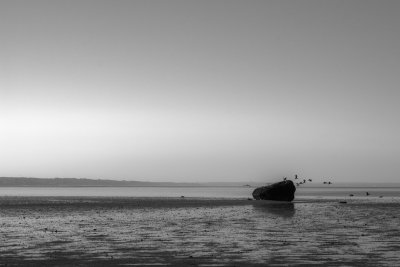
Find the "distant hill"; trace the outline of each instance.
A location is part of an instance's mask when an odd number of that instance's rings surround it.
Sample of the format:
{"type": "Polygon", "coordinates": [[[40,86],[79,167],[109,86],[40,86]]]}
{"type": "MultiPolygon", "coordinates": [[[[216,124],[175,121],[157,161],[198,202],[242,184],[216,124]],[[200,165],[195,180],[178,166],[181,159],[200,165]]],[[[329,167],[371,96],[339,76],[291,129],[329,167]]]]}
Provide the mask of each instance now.
{"type": "MultiPolygon", "coordinates": [[[[0,187],[225,187],[229,186],[238,187],[257,187],[270,184],[271,183],[249,182],[216,182],[194,183],[172,182],[150,182],[136,181],[101,179],[75,178],[42,178],[20,177],[0,177],[0,187]]],[[[297,189],[315,187],[321,188],[356,187],[400,187],[400,183],[351,183],[335,182],[330,185],[324,184],[321,182],[313,182],[302,185],[297,189]]]]}
{"type": "Polygon", "coordinates": [[[0,187],[151,187],[149,186],[158,187],[177,187],[175,186],[183,187],[188,186],[192,187],[196,186],[200,187],[209,186],[216,187],[221,186],[245,186],[246,183],[237,182],[193,183],[185,183],[163,182],[149,182],[137,181],[115,180],[92,179],[82,178],[40,178],[18,177],[0,177],[0,187]]]}

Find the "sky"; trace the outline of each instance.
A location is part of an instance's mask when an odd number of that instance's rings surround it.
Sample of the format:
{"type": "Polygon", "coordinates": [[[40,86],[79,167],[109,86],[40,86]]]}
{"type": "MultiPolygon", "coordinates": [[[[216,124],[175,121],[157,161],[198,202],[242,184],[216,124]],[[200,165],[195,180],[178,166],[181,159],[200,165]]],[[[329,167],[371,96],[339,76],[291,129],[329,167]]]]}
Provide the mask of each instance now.
{"type": "Polygon", "coordinates": [[[398,182],[400,171],[400,50],[400,1],[340,0],[201,1],[181,0],[156,1],[52,0],[1,0],[0,9],[0,176],[61,177],[187,182],[234,181],[271,181],[296,174],[319,181],[328,180],[343,182],[398,182]]]}

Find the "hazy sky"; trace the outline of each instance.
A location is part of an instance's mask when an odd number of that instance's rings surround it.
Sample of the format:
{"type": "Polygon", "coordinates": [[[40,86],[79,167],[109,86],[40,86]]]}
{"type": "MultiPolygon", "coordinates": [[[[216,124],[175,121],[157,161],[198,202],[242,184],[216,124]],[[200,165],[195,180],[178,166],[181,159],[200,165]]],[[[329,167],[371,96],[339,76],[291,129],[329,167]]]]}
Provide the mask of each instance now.
{"type": "Polygon", "coordinates": [[[341,0],[211,1],[117,1],[1,0],[0,9],[0,176],[75,177],[163,181],[268,181],[295,174],[321,181],[328,176],[334,181],[400,181],[400,1],[341,0]]]}

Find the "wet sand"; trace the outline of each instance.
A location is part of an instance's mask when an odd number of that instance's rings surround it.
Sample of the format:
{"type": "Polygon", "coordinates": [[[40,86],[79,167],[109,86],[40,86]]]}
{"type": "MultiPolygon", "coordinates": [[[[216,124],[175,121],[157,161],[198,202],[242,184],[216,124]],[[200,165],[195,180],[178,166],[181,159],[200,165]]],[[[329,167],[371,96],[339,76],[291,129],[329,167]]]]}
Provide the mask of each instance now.
{"type": "Polygon", "coordinates": [[[30,197],[0,197],[0,266],[117,266],[295,266],[396,266],[400,260],[400,214],[400,201],[393,199],[364,198],[347,200],[347,204],[341,204],[338,199],[297,199],[292,203],[235,199],[173,198],[30,197]]]}

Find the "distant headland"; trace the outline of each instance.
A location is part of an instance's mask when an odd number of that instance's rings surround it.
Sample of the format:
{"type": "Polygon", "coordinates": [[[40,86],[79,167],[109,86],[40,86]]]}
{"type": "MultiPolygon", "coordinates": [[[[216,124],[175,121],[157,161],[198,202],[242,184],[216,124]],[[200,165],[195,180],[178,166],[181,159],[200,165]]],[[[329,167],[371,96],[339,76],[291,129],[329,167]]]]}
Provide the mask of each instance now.
{"type": "Polygon", "coordinates": [[[99,179],[77,178],[44,178],[22,177],[0,177],[0,187],[197,187],[236,186],[244,186],[244,183],[240,182],[218,182],[196,183],[172,182],[153,182],[137,181],[121,180],[99,179]]]}
{"type": "MultiPolygon", "coordinates": [[[[77,178],[46,178],[24,177],[0,177],[0,187],[252,187],[256,187],[268,185],[277,181],[277,180],[266,179],[265,182],[250,182],[246,181],[238,182],[161,182],[143,181],[123,180],[101,179],[77,178]]],[[[400,187],[400,183],[393,183],[349,182],[346,183],[342,182],[337,182],[328,185],[321,182],[314,182],[301,187],[361,187],[380,187],[385,188],[396,187],[400,187]]]]}

